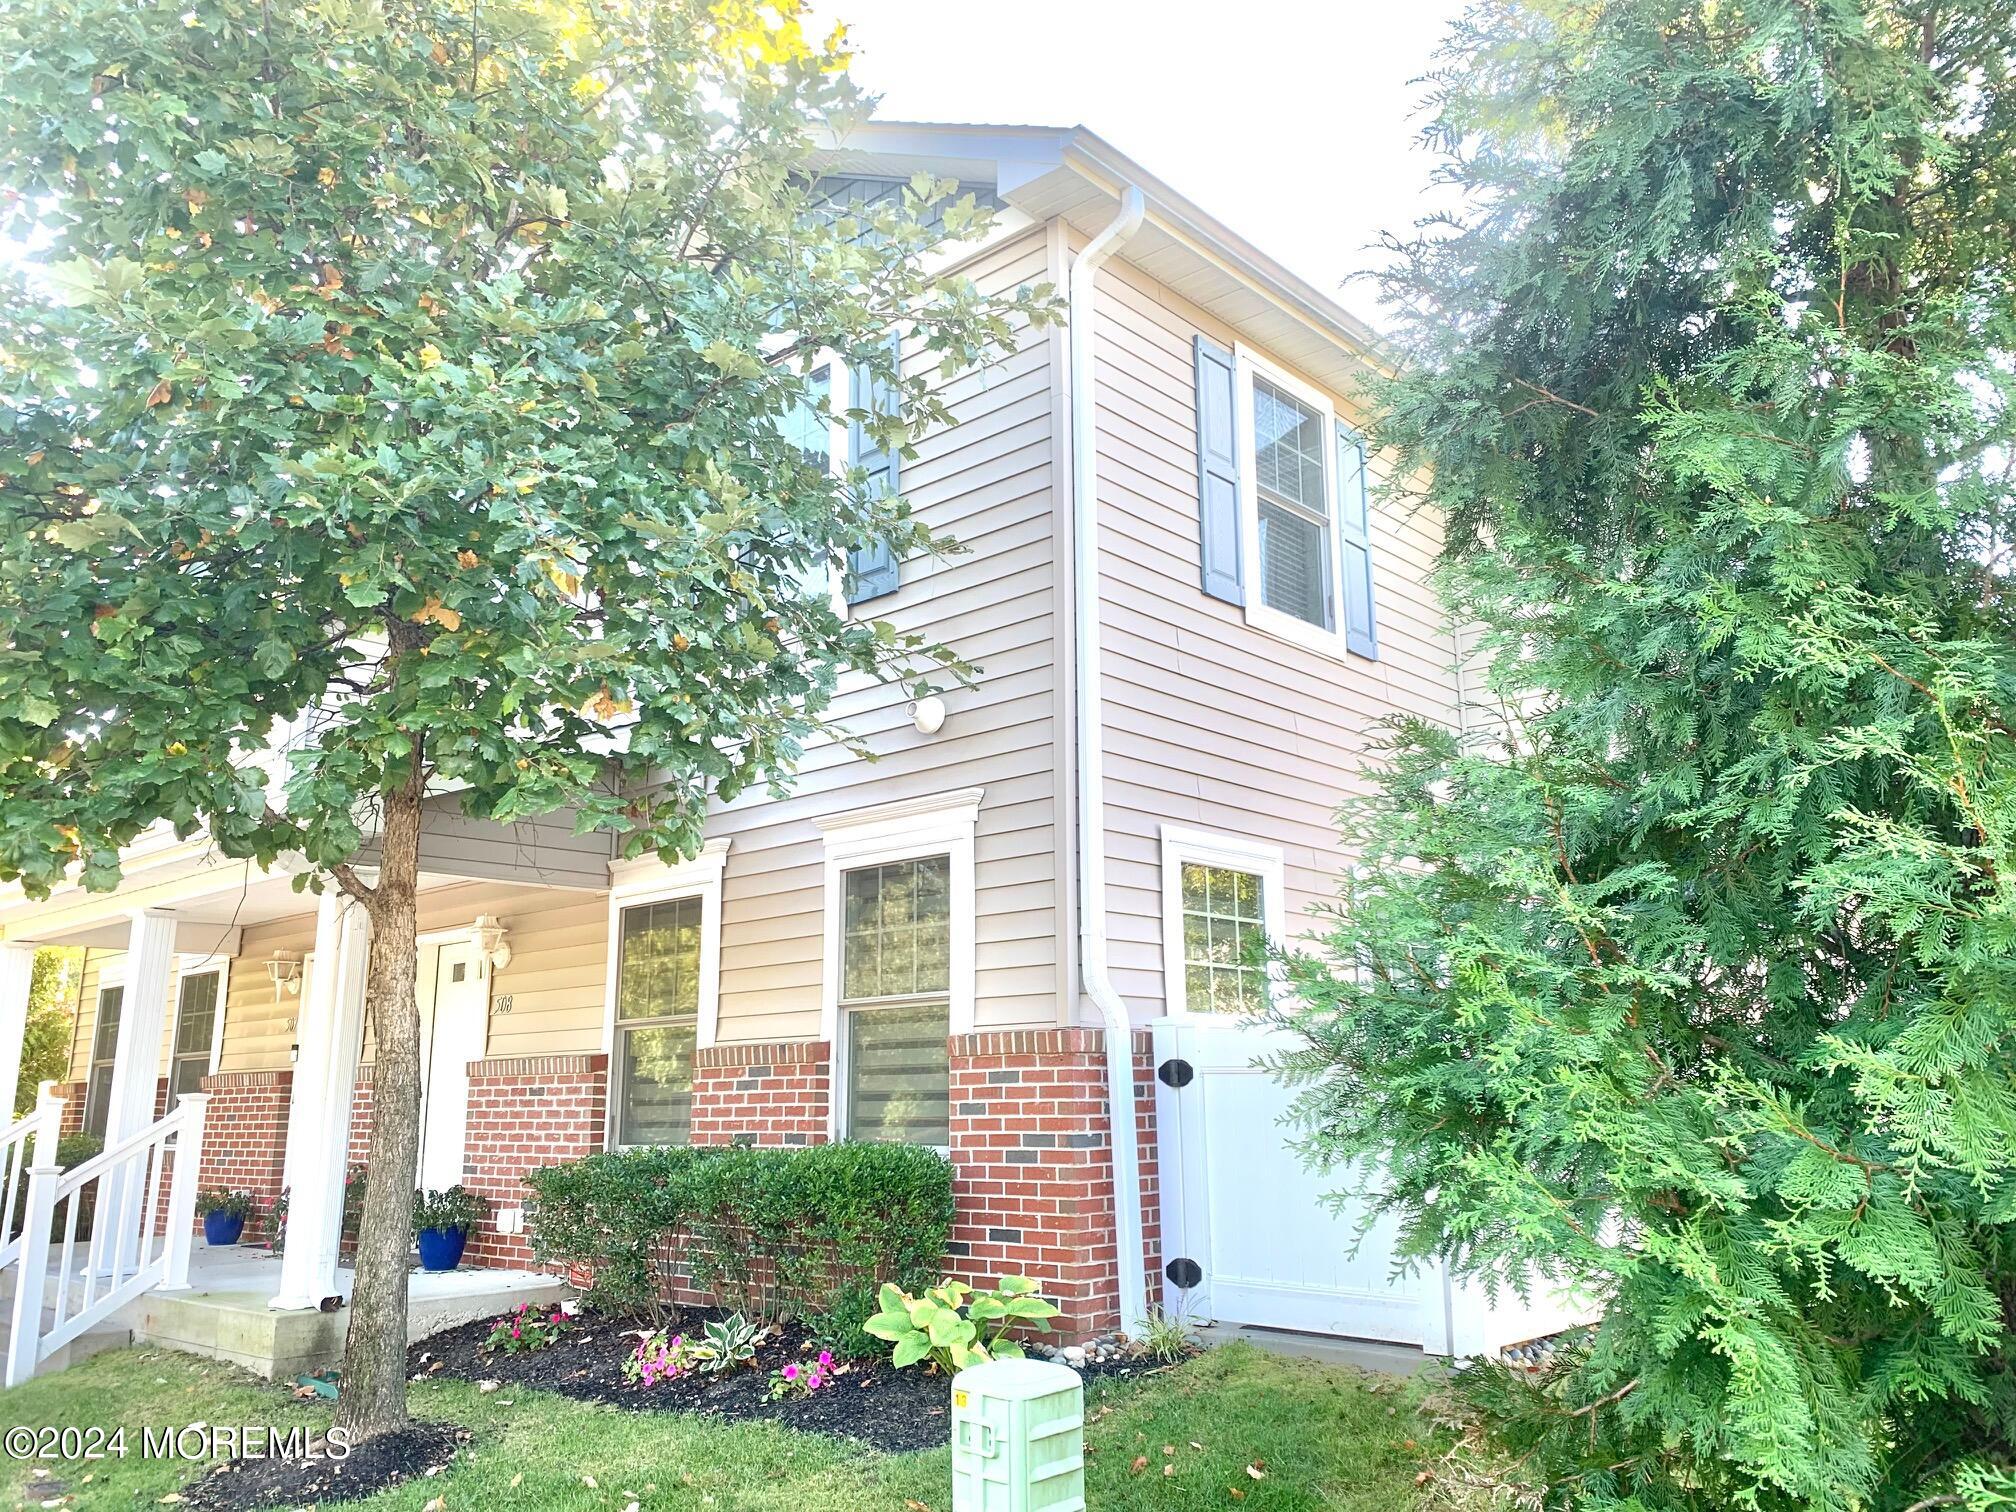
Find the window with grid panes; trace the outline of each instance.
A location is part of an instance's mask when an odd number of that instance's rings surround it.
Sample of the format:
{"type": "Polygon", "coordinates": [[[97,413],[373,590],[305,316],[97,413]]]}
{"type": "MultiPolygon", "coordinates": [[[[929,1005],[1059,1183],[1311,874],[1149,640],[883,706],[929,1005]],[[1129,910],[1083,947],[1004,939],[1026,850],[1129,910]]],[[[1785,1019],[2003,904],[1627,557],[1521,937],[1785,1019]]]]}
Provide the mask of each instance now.
{"type": "Polygon", "coordinates": [[[199,1091],[202,1078],[209,1074],[219,1003],[220,974],[214,970],[182,977],[178,988],[176,1020],[170,1071],[168,1107],[172,1109],[186,1093],[199,1091]]]}
{"type": "Polygon", "coordinates": [[[692,1098],[692,1063],[696,1047],[703,901],[697,895],[643,903],[623,909],[620,913],[614,1051],[616,1058],[615,1142],[619,1145],[682,1145],[689,1142],[692,1098]]]}
{"type": "Polygon", "coordinates": [[[1181,867],[1181,898],[1185,1005],[1189,1012],[1241,1014],[1257,1012],[1266,1006],[1268,980],[1265,966],[1248,958],[1264,937],[1264,880],[1255,873],[1185,861],[1181,867]]]}
{"type": "Polygon", "coordinates": [[[941,855],[869,865],[843,873],[840,1009],[844,1034],[846,1138],[949,1145],[950,857],[941,855]]]}
{"type": "Polygon", "coordinates": [[[119,1025],[123,1009],[124,986],[105,986],[99,990],[93,1033],[91,1066],[88,1074],[84,1130],[102,1138],[107,1128],[119,1025]]]}

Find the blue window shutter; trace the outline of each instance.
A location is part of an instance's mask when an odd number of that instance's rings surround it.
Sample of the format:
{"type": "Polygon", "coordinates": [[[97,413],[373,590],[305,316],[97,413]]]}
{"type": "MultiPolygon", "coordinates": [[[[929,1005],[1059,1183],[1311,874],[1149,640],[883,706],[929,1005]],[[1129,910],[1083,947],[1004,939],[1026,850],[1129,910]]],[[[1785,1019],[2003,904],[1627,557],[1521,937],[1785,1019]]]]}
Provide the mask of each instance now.
{"type": "Polygon", "coordinates": [[[1195,338],[1196,399],[1201,578],[1204,592],[1234,604],[1243,604],[1233,357],[1230,353],[1200,335],[1195,338]]]}
{"type": "Polygon", "coordinates": [[[1347,649],[1354,653],[1374,660],[1378,656],[1369,516],[1369,484],[1367,451],[1364,439],[1342,423],[1337,427],[1339,467],[1338,472],[1340,532],[1342,551],[1345,630],[1347,649]]]}
{"type": "MultiPolygon", "coordinates": [[[[855,604],[896,591],[900,584],[900,564],[887,542],[879,541],[850,552],[846,585],[846,602],[855,604]]],[[[896,448],[882,446],[860,421],[852,421],[849,430],[849,465],[868,472],[867,489],[872,497],[886,497],[900,492],[900,456],[896,448]]],[[[853,370],[853,407],[884,416],[896,413],[899,398],[890,382],[876,377],[864,363],[853,370]]],[[[892,332],[889,338],[892,360],[900,362],[900,334],[892,332]]]]}

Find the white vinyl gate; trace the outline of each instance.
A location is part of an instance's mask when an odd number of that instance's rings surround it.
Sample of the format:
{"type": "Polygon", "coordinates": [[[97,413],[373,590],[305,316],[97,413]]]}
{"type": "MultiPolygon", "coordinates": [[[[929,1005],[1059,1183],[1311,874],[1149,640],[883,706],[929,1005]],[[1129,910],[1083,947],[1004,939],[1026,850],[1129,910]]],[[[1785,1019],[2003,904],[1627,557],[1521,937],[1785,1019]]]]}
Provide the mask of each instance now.
{"type": "Polygon", "coordinates": [[[1430,1354],[1476,1355],[1593,1317],[1585,1308],[1537,1295],[1530,1306],[1506,1294],[1494,1308],[1477,1286],[1449,1284],[1439,1266],[1396,1277],[1392,1261],[1393,1222],[1384,1219],[1357,1243],[1361,1205],[1334,1206],[1330,1195],[1350,1184],[1342,1171],[1311,1172],[1291,1145],[1292,1131],[1284,1122],[1294,1095],[1255,1061],[1294,1042],[1287,1035],[1230,1020],[1194,1018],[1161,1019],[1152,1024],[1161,1194],[1163,1306],[1195,1323],[1242,1324],[1417,1346],[1430,1354]]]}
{"type": "Polygon", "coordinates": [[[1283,1123],[1293,1095],[1254,1061],[1291,1042],[1284,1035],[1227,1020],[1167,1019],[1153,1025],[1161,1180],[1165,1307],[1194,1321],[1247,1324],[1415,1345],[1436,1354],[1448,1353],[1449,1307],[1440,1271],[1392,1276],[1390,1221],[1383,1220],[1353,1252],[1360,1207],[1333,1208],[1329,1195],[1346,1184],[1341,1172],[1313,1172],[1304,1166],[1283,1123]]]}

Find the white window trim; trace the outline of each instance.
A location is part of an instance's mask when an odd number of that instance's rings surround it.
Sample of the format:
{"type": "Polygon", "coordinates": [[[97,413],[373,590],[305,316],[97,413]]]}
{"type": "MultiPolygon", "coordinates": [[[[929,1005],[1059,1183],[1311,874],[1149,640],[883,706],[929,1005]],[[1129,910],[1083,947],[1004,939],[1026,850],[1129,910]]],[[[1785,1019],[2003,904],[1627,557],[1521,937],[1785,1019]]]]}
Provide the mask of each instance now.
{"type": "Polygon", "coordinates": [[[1187,1003],[1187,978],[1183,950],[1181,868],[1185,862],[1257,874],[1263,883],[1262,922],[1270,941],[1285,938],[1286,901],[1285,854],[1281,847],[1221,833],[1164,823],[1161,827],[1162,924],[1165,1016],[1189,1022],[1237,1023],[1226,1014],[1192,1010],[1187,1003]]]}
{"type": "Polygon", "coordinates": [[[171,1075],[175,1057],[173,1048],[179,1036],[179,1023],[182,1006],[181,994],[183,982],[192,977],[214,973],[218,979],[216,1006],[206,1075],[217,1075],[221,1062],[221,1050],[227,1013],[231,958],[222,954],[178,957],[172,985],[175,1005],[165,1059],[171,1075]]]}
{"type": "Polygon", "coordinates": [[[948,1029],[951,1036],[973,1033],[976,995],[975,936],[976,919],[975,834],[984,789],[975,787],[886,804],[819,821],[824,843],[822,886],[824,929],[820,1038],[827,1043],[832,1060],[828,1106],[828,1136],[837,1140],[846,1126],[845,1036],[840,1023],[841,958],[844,908],[843,873],[871,865],[939,855],[949,856],[949,926],[948,1029]]]}
{"type": "Polygon", "coordinates": [[[1234,344],[1235,414],[1238,453],[1241,560],[1248,565],[1244,610],[1249,626],[1339,660],[1348,656],[1341,522],[1338,505],[1337,411],[1333,402],[1323,391],[1270,361],[1250,346],[1234,344]],[[1259,505],[1254,417],[1254,380],[1257,376],[1310,407],[1319,415],[1324,440],[1318,452],[1323,466],[1331,630],[1265,605],[1259,541],[1259,505]]]}
{"type": "MultiPolygon", "coordinates": [[[[220,1065],[229,989],[231,957],[220,953],[178,953],[171,958],[167,992],[172,1006],[166,1015],[167,1036],[161,1049],[157,1076],[172,1072],[173,1049],[179,1029],[182,983],[188,977],[215,973],[218,977],[218,998],[206,1075],[216,1075],[220,1065]]],[[[95,1042],[98,1008],[105,989],[126,987],[126,959],[122,956],[101,967],[93,997],[93,1038],[95,1042]]],[[[93,1062],[87,1046],[86,1061],[87,1101],[90,1069],[93,1062]]]]}
{"type": "Polygon", "coordinates": [[[602,1051],[608,1058],[604,1148],[624,1148],[616,1143],[618,1109],[617,1003],[622,914],[627,908],[694,896],[701,902],[699,977],[696,1010],[696,1052],[714,1046],[718,1030],[723,875],[732,839],[707,840],[696,857],[671,866],[652,856],[611,863],[611,889],[608,900],[602,1051]]]}

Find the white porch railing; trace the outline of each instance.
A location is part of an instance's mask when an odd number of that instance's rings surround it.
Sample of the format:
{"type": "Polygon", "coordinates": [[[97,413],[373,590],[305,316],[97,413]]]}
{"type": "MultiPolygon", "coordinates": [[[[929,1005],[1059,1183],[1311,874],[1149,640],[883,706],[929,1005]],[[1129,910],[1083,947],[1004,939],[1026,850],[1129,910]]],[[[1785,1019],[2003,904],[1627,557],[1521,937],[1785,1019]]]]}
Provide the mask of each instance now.
{"type": "Polygon", "coordinates": [[[20,1252],[21,1219],[28,1164],[38,1145],[38,1137],[44,1128],[49,1129],[48,1144],[52,1159],[65,1101],[54,1094],[55,1081],[45,1081],[39,1084],[36,1105],[28,1114],[0,1132],[0,1204],[0,1271],[15,1262],[20,1252]]]}
{"type": "Polygon", "coordinates": [[[31,1379],[42,1362],[122,1306],[157,1286],[179,1288],[187,1285],[208,1093],[185,1094],[168,1115],[66,1172],[56,1166],[56,1120],[46,1119],[35,1129],[31,1163],[26,1172],[26,1207],[11,1265],[16,1277],[5,1380],[10,1387],[31,1379]],[[79,1241],[80,1218],[89,1213],[89,1238],[79,1241]],[[165,1224],[155,1233],[165,1191],[165,1224]]]}

